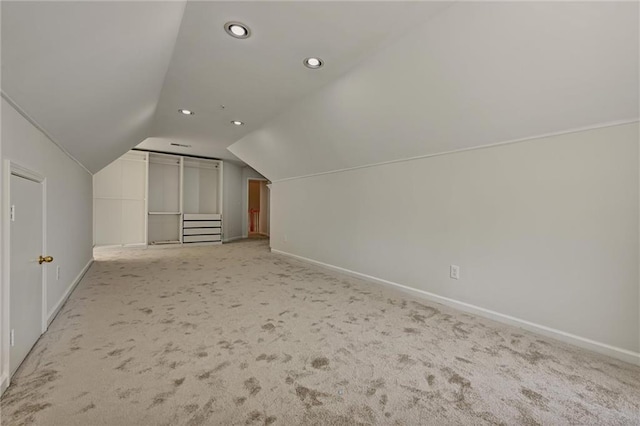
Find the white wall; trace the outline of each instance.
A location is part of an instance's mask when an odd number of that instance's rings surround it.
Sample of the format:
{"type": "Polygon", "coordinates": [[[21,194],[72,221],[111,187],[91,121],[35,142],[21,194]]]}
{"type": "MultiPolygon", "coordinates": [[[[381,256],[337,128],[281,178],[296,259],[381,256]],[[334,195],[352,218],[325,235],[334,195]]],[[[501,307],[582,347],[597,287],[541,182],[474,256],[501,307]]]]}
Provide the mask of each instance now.
{"type": "Polygon", "coordinates": [[[274,249],[407,286],[598,342],[605,353],[608,345],[621,349],[615,354],[640,361],[639,290],[639,129],[636,123],[537,139],[530,141],[277,182],[272,185],[271,245],[274,249]],[[449,264],[461,266],[461,279],[456,281],[449,279],[449,264]]]}
{"type": "Polygon", "coordinates": [[[224,241],[240,238],[242,237],[242,225],[243,221],[242,216],[242,168],[230,162],[224,162],[223,169],[223,225],[224,241]]]}
{"type": "MultiPolygon", "coordinates": [[[[47,185],[46,201],[47,205],[47,254],[53,256],[55,260],[47,269],[47,310],[50,317],[55,312],[80,274],[92,259],[92,176],[55,145],[8,103],[2,98],[1,112],[2,126],[2,161],[8,159],[32,170],[46,177],[47,185]],[[60,279],[56,280],[56,265],[61,267],[60,279]]],[[[7,344],[6,324],[3,324],[3,346],[7,344]]],[[[5,366],[5,359],[0,365],[5,366]]]]}

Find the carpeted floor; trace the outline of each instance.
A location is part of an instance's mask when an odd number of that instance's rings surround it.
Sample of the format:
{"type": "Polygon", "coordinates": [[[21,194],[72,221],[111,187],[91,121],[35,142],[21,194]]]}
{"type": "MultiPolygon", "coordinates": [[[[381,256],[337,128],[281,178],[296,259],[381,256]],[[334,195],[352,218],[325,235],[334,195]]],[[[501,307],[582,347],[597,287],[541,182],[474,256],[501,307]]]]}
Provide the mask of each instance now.
{"type": "Polygon", "coordinates": [[[1,425],[35,424],[42,425],[335,425],[562,424],[597,425],[640,424],[640,368],[514,328],[410,297],[390,289],[271,254],[265,240],[251,240],[213,247],[114,250],[97,252],[96,261],[61,312],[19,370],[1,402],[1,425]]]}

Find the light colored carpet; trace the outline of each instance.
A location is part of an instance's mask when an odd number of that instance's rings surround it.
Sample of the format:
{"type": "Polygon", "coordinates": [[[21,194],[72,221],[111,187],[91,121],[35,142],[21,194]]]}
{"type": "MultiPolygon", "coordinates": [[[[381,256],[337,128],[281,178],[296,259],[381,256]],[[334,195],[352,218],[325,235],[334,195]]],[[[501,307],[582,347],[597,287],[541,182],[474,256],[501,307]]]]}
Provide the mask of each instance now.
{"type": "Polygon", "coordinates": [[[269,253],[266,240],[250,240],[214,247],[98,251],[97,260],[62,311],[28,357],[2,399],[2,425],[231,425],[326,425],[571,424],[590,425],[640,424],[640,368],[504,325],[410,297],[393,290],[269,253]]]}

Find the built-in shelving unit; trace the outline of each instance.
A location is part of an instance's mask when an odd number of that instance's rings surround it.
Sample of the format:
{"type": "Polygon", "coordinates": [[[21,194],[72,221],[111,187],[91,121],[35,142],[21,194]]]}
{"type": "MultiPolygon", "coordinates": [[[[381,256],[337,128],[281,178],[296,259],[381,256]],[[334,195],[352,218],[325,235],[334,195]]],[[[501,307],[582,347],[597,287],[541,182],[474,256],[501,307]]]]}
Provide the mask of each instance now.
{"type": "Polygon", "coordinates": [[[184,211],[182,240],[184,244],[205,243],[220,243],[222,239],[222,222],[221,207],[222,201],[221,170],[222,166],[220,162],[200,159],[185,158],[183,164],[184,191],[183,196],[183,207],[184,211]]]}
{"type": "Polygon", "coordinates": [[[189,214],[185,213],[183,223],[183,241],[185,244],[200,243],[212,243],[221,242],[222,238],[222,223],[220,214],[189,214]]]}
{"type": "Polygon", "coordinates": [[[170,154],[136,151],[131,151],[94,176],[94,193],[100,196],[94,198],[95,225],[95,244],[144,244],[157,246],[168,244],[222,244],[222,161],[196,158],[170,154]],[[132,161],[137,162],[135,167],[131,166],[132,161]]]}

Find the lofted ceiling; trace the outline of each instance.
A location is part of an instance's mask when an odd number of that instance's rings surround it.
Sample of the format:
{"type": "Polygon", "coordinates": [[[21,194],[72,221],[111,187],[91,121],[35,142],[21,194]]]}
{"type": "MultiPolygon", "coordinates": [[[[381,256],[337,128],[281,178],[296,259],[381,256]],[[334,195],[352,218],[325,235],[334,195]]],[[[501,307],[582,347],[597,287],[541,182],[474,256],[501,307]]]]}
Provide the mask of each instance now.
{"type": "Polygon", "coordinates": [[[97,1],[44,2],[2,1],[2,92],[45,131],[58,144],[94,173],[136,145],[150,149],[208,156],[239,161],[226,147],[261,126],[300,99],[318,90],[349,70],[365,57],[403,34],[407,28],[426,21],[449,4],[432,2],[239,2],[159,1],[131,2],[97,1]],[[229,20],[242,21],[251,28],[252,36],[244,41],[226,35],[223,26],[229,20]],[[326,65],[320,70],[309,70],[302,65],[303,58],[313,55],[322,56],[326,65]],[[178,114],[179,107],[196,111],[192,117],[178,114]],[[234,126],[229,122],[236,119],[246,122],[244,126],[234,126]],[[188,148],[172,147],[171,142],[192,146],[188,148]]]}
{"type": "Polygon", "coordinates": [[[2,92],[45,131],[59,145],[94,173],[149,136],[159,96],[178,32],[184,9],[184,2],[62,2],[52,1],[36,2],[24,1],[20,2],[2,1],[1,23],[2,55],[2,92]]]}
{"type": "Polygon", "coordinates": [[[298,2],[104,1],[2,1],[2,92],[57,143],[94,173],[134,146],[163,151],[213,157],[247,163],[272,180],[281,179],[463,149],[580,128],[638,119],[638,2],[364,2],[302,1],[298,2]],[[252,37],[240,41],[227,35],[223,27],[227,21],[240,21],[251,27],[252,37]],[[312,71],[301,64],[307,56],[320,56],[326,66],[312,71]],[[178,108],[192,109],[196,115],[179,115],[178,108]],[[233,126],[230,120],[243,120],[244,126],[233,126]]]}
{"type": "Polygon", "coordinates": [[[151,138],[142,143],[140,147],[164,151],[188,153],[226,159],[237,159],[226,149],[229,145],[256,129],[298,100],[334,80],[382,45],[402,35],[408,28],[424,22],[449,4],[432,2],[188,2],[157,110],[151,138]],[[253,34],[247,39],[233,39],[224,30],[224,24],[230,21],[240,21],[248,26],[253,34]],[[310,56],[320,56],[326,65],[317,71],[303,67],[303,60],[310,56]],[[185,116],[178,113],[179,107],[196,111],[194,116],[185,116]],[[171,146],[171,142],[192,145],[188,150],[171,146]],[[244,122],[243,126],[231,125],[232,119],[244,122]]]}
{"type": "Polygon", "coordinates": [[[535,2],[459,2],[446,9],[396,42],[376,52],[340,78],[292,106],[260,128],[229,147],[231,151],[272,181],[466,149],[581,129],[639,121],[639,4],[635,2],[535,2]]]}

